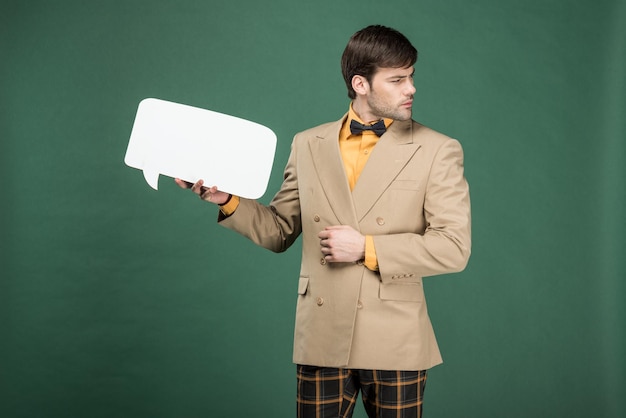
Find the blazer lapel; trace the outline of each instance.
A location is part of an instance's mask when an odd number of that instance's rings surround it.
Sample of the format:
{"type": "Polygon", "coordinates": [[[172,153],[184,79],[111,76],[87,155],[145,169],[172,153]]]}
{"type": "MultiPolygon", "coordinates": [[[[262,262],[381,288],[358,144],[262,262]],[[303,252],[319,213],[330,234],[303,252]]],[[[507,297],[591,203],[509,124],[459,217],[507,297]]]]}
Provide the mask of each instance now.
{"type": "Polygon", "coordinates": [[[358,180],[352,193],[356,212],[357,221],[361,220],[368,212],[421,146],[413,142],[412,135],[412,120],[406,121],[394,121],[385,134],[380,138],[368,160],[358,180]]]}
{"type": "Polygon", "coordinates": [[[343,164],[340,154],[338,142],[339,131],[345,118],[345,117],[330,125],[326,132],[320,133],[314,141],[309,141],[312,156],[316,172],[328,201],[340,224],[353,226],[358,229],[358,224],[353,203],[350,189],[343,164]]]}

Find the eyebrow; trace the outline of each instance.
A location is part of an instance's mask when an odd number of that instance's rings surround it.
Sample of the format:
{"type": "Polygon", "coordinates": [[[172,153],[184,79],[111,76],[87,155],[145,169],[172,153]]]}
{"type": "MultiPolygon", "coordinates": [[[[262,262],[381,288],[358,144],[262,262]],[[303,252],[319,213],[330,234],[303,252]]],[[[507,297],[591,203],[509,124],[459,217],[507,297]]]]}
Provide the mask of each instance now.
{"type": "Polygon", "coordinates": [[[387,78],[388,80],[397,79],[403,79],[409,77],[413,77],[415,73],[415,71],[414,69],[410,75],[394,75],[390,76],[387,78]]]}

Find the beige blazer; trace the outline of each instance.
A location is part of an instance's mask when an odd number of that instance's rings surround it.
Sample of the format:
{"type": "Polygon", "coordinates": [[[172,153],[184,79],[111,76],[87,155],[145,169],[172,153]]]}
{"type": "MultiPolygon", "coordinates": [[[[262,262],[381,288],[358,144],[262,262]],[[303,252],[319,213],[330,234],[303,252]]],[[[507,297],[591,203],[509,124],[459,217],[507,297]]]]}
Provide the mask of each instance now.
{"type": "Polygon", "coordinates": [[[302,232],[303,237],[301,269],[299,277],[293,359],[295,363],[331,367],[390,370],[424,370],[442,362],[429,316],[422,284],[423,277],[464,270],[470,254],[470,210],[469,189],[463,173],[463,153],[459,142],[413,121],[395,121],[377,143],[353,191],[349,187],[338,147],[338,134],[345,116],[341,120],[316,127],[296,135],[291,146],[291,153],[284,172],[284,182],[268,207],[251,200],[242,199],[238,208],[230,217],[220,216],[220,224],[244,235],[257,244],[276,252],[285,251],[302,232]],[[365,235],[373,235],[380,272],[369,271],[362,263],[326,263],[321,253],[318,233],[326,226],[339,224],[351,226],[365,235]]]}

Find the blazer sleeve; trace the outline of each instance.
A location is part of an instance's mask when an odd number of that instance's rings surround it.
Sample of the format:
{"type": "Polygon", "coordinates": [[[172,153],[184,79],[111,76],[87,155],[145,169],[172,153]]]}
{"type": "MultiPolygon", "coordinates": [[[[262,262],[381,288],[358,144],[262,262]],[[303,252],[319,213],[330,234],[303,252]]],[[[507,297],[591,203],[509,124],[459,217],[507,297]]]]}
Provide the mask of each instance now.
{"type": "Polygon", "coordinates": [[[262,204],[254,200],[241,198],[238,207],[232,215],[226,216],[220,212],[218,219],[219,224],[235,231],[248,238],[256,244],[274,252],[283,252],[293,244],[301,232],[301,218],[296,165],[296,148],[294,140],[291,149],[291,153],[286,166],[281,187],[268,206],[262,204]]]}
{"type": "Polygon", "coordinates": [[[400,278],[421,277],[461,271],[467,266],[471,250],[471,219],[469,187],[464,175],[463,149],[458,141],[448,138],[435,153],[426,183],[423,212],[425,223],[424,233],[407,233],[373,236],[382,281],[387,284],[400,278]]]}

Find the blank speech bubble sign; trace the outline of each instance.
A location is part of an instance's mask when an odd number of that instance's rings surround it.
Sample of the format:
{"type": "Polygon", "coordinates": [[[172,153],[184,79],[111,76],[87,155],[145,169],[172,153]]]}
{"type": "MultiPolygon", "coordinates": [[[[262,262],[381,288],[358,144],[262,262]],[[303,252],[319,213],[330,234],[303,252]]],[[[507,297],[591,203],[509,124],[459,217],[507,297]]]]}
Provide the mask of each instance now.
{"type": "Polygon", "coordinates": [[[138,108],[124,161],[130,167],[142,170],[147,183],[157,191],[160,174],[194,183],[200,179],[204,179],[206,186],[216,186],[222,191],[246,198],[257,199],[265,193],[271,172],[277,140],[273,131],[265,126],[243,119],[208,110],[153,98],[148,98],[141,101],[138,108]]]}

